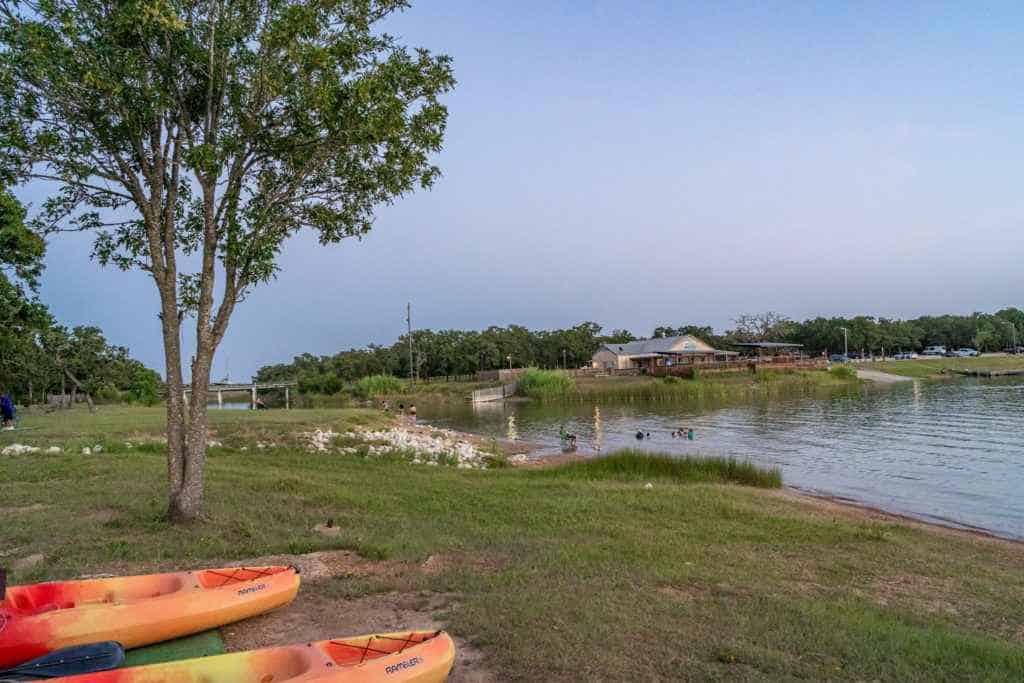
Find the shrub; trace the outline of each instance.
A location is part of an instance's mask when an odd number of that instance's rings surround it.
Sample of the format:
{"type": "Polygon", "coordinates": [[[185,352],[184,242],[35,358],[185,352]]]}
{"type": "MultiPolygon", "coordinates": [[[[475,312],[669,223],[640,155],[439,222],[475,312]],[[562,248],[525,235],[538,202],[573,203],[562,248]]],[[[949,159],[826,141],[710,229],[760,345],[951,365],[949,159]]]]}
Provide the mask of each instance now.
{"type": "Polygon", "coordinates": [[[354,387],[355,394],[364,398],[371,398],[377,396],[400,393],[403,389],[404,385],[401,380],[393,376],[381,374],[364,377],[357,381],[354,387]]]}
{"type": "Polygon", "coordinates": [[[141,367],[136,369],[131,386],[129,387],[128,391],[133,401],[149,406],[157,404],[160,400],[161,386],[162,382],[160,376],[149,368],[141,367]]]}
{"type": "Polygon", "coordinates": [[[518,381],[518,392],[524,396],[537,399],[546,400],[569,397],[575,392],[575,382],[573,378],[561,371],[530,368],[521,375],[518,381]]]}
{"type": "Polygon", "coordinates": [[[300,394],[321,394],[330,395],[335,394],[342,390],[343,386],[343,382],[337,375],[328,373],[312,371],[301,374],[298,379],[298,390],[300,394]]]}
{"type": "Polygon", "coordinates": [[[115,386],[108,384],[104,384],[95,389],[92,395],[93,399],[97,403],[113,404],[122,402],[123,399],[122,394],[115,386]]]}

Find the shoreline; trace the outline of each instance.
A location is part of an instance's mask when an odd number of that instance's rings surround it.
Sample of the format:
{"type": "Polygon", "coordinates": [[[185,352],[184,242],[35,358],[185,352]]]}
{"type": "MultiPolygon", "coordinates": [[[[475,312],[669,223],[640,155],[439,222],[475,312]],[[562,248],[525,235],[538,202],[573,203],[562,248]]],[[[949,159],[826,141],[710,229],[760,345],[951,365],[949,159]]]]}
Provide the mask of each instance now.
{"type": "MultiPolygon", "coordinates": [[[[768,490],[755,489],[775,496],[809,505],[821,511],[841,512],[844,516],[877,521],[930,530],[959,537],[979,540],[1018,547],[1024,545],[1024,540],[1000,535],[984,528],[961,524],[951,520],[948,524],[924,519],[905,513],[893,511],[840,495],[813,491],[784,483],[781,489],[768,490]]],[[[457,430],[445,429],[443,430],[479,447],[491,443],[497,444],[508,458],[510,466],[521,469],[544,469],[600,456],[600,454],[576,451],[565,453],[549,453],[547,447],[533,443],[499,439],[457,430]]],[[[404,422],[400,425],[407,429],[437,431],[441,429],[427,424],[412,424],[404,422]]]]}
{"type": "Polygon", "coordinates": [[[944,523],[926,520],[908,514],[891,511],[838,495],[815,492],[784,484],[782,488],[770,490],[758,489],[770,495],[797,502],[808,504],[822,511],[841,512],[844,516],[865,520],[870,520],[929,530],[956,537],[994,543],[1018,548],[1024,545],[1024,540],[999,535],[982,527],[955,526],[956,522],[944,523]]]}

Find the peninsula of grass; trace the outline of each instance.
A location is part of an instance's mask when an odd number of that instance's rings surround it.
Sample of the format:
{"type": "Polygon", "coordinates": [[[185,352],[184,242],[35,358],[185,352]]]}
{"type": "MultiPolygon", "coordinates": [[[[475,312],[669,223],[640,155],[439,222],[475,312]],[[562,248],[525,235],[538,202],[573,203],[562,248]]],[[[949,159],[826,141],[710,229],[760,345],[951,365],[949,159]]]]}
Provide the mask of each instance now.
{"type": "Polygon", "coordinates": [[[347,548],[388,570],[304,580],[300,598],[327,615],[369,595],[405,597],[406,605],[433,595],[445,605],[430,617],[477,651],[496,681],[779,680],[1020,681],[1024,673],[1024,546],[908,524],[802,499],[754,476],[750,487],[730,464],[674,463],[635,453],[553,469],[466,470],[307,452],[294,433],[315,428],[342,430],[387,422],[386,415],[367,410],[212,412],[212,436],[221,441],[207,462],[207,520],[192,527],[176,527],[165,522],[165,476],[158,410],[101,408],[96,414],[25,415],[22,432],[5,433],[3,441],[62,446],[66,453],[0,456],[0,551],[15,583],[109,572],[117,574],[198,567],[276,555],[347,548]],[[150,445],[87,457],[73,449],[92,440],[150,445]],[[315,527],[331,517],[339,535],[323,536],[315,527]],[[253,447],[273,438],[275,448],[253,447]]]}
{"type": "Polygon", "coordinates": [[[866,363],[857,367],[920,379],[930,379],[949,378],[956,375],[945,371],[951,370],[980,371],[1010,371],[1024,370],[1024,355],[984,355],[976,357],[965,358],[925,357],[909,360],[892,360],[866,363]]]}
{"type": "Polygon", "coordinates": [[[659,480],[687,483],[731,483],[766,488],[778,488],[782,486],[781,472],[776,468],[764,468],[749,462],[726,457],[669,456],[632,449],[624,449],[605,456],[570,462],[541,471],[552,477],[591,481],[601,480],[642,481],[648,482],[659,480]]]}
{"type": "Polygon", "coordinates": [[[529,368],[517,379],[517,391],[523,396],[543,401],[562,400],[570,397],[575,393],[576,387],[575,379],[567,373],[556,370],[543,370],[535,368],[529,368]]]}

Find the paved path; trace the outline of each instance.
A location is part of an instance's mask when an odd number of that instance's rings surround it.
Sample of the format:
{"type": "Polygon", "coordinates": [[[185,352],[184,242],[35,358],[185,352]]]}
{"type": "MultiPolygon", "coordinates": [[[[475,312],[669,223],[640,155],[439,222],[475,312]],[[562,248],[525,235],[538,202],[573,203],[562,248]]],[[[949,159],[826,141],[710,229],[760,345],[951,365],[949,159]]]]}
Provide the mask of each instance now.
{"type": "Polygon", "coordinates": [[[912,380],[912,378],[883,372],[874,370],[869,370],[857,369],[856,372],[859,379],[867,380],[881,384],[889,384],[912,380]]]}

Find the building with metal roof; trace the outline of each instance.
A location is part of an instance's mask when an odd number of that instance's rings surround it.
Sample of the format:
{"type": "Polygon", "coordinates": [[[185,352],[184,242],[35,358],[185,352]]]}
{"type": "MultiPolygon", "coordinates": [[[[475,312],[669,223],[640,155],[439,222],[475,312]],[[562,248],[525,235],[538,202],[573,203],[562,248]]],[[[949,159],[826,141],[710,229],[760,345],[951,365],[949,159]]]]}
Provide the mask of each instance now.
{"type": "Polygon", "coordinates": [[[702,340],[691,335],[655,338],[619,344],[605,344],[592,356],[592,367],[607,370],[616,369],[645,368],[677,364],[690,364],[723,360],[739,355],[734,351],[723,351],[715,349],[702,340]]]}

